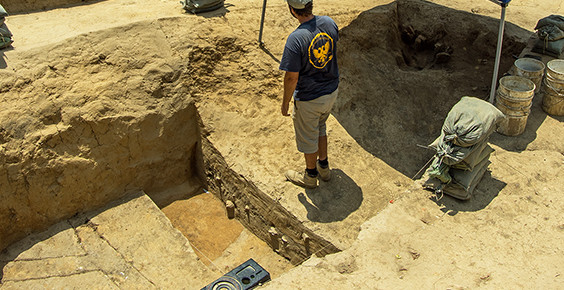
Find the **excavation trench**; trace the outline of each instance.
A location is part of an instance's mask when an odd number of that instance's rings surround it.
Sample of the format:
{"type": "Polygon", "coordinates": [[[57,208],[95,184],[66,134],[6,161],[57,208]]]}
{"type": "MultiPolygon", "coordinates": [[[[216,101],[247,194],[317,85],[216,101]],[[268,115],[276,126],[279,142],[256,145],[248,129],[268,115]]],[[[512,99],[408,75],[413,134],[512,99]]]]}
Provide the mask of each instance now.
{"type": "MultiPolygon", "coordinates": [[[[425,2],[403,0],[365,11],[341,30],[339,57],[341,72],[340,96],[334,108],[335,127],[344,128],[345,135],[332,135],[336,148],[332,157],[338,178],[322,188],[323,196],[311,191],[302,192],[294,198],[292,186],[280,180],[282,166],[301,164],[302,160],[272,165],[295,148],[287,119],[277,118],[282,77],[276,63],[246,37],[248,31],[238,31],[225,22],[202,21],[186,34],[187,18],[161,19],[79,36],[61,44],[21,53],[22,59],[35,59],[38,65],[14,61],[11,71],[1,70],[1,101],[7,105],[0,109],[0,221],[1,250],[29,233],[41,230],[76,213],[96,209],[133,191],[143,190],[162,208],[206,189],[226,207],[225,211],[292,264],[299,264],[312,255],[324,256],[341,250],[335,244],[351,244],[362,223],[379,212],[391,199],[404,193],[410,179],[430,156],[415,145],[429,143],[435,138],[450,107],[465,95],[486,98],[488,92],[496,40],[497,21],[425,2]],[[368,169],[357,169],[361,163],[368,169]]],[[[506,71],[524,46],[530,32],[508,24],[501,71],[506,71]]],[[[273,21],[286,33],[294,29],[281,19],[273,21]]]]}

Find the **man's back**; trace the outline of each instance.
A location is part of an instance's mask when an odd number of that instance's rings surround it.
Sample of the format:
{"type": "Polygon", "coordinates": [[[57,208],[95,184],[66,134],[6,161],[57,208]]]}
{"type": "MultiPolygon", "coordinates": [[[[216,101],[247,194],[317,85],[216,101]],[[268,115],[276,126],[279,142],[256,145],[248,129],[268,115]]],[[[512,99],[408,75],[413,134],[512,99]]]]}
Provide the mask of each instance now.
{"type": "Polygon", "coordinates": [[[299,100],[304,101],[311,100],[330,93],[337,89],[339,82],[339,72],[337,62],[337,54],[338,28],[334,21],[328,16],[315,16],[310,20],[303,23],[288,37],[280,67],[283,70],[293,72],[299,72],[299,78],[294,97],[299,100]]]}

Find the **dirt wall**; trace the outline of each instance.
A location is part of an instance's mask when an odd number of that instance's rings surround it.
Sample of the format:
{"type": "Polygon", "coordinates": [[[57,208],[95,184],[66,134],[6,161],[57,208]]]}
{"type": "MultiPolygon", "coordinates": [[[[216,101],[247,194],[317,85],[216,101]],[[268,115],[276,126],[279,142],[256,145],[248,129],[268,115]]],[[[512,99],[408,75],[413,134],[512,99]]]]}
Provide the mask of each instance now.
{"type": "Polygon", "coordinates": [[[23,13],[25,12],[40,11],[60,7],[76,4],[98,2],[104,0],[45,0],[41,1],[33,0],[2,0],[0,3],[10,14],[23,13]]]}
{"type": "Polygon", "coordinates": [[[107,38],[107,33],[115,34],[111,31],[82,36],[65,43],[22,53],[25,59],[48,60],[41,65],[15,64],[12,70],[0,71],[0,145],[0,249],[30,232],[40,230],[64,218],[99,207],[132,191],[143,189],[151,198],[168,189],[187,183],[198,183],[199,175],[197,163],[202,163],[200,147],[199,116],[195,105],[179,77],[182,64],[172,54],[163,35],[146,23],[125,28],[132,37],[132,41],[122,42],[107,38]]]}
{"type": "Polygon", "coordinates": [[[264,241],[275,251],[295,265],[300,264],[313,254],[320,257],[341,251],[337,247],[309,229],[290,212],[277,201],[273,199],[259,189],[250,181],[230,168],[219,151],[205,137],[202,141],[203,152],[207,177],[207,185],[211,192],[215,195],[228,207],[227,212],[231,212],[245,227],[249,229],[258,237],[264,241]]]}
{"type": "Polygon", "coordinates": [[[199,131],[197,123],[197,112],[192,102],[173,112],[150,112],[140,117],[132,118],[125,116],[104,118],[100,120],[89,120],[78,117],[63,121],[65,124],[38,138],[35,143],[13,141],[2,144],[0,172],[0,238],[0,249],[26,234],[83,211],[94,209],[135,190],[143,189],[154,194],[165,188],[181,184],[196,175],[194,162],[199,146],[199,131]],[[18,151],[23,147],[28,148],[27,154],[18,151]]]}

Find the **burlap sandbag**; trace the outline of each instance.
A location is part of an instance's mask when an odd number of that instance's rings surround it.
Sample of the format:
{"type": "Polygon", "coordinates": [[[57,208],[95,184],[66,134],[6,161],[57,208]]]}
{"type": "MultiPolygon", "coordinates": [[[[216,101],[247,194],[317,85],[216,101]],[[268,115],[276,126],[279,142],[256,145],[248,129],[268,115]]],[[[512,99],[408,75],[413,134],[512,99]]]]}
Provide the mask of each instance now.
{"type": "Polygon", "coordinates": [[[537,30],[541,28],[542,27],[549,26],[553,26],[557,27],[562,30],[564,30],[564,17],[559,15],[551,15],[543,18],[538,21],[536,27],[535,25],[535,30],[537,30]]]}
{"type": "Polygon", "coordinates": [[[13,41],[12,40],[12,34],[8,28],[7,27],[5,23],[1,24],[0,25],[0,49],[6,48],[7,47],[11,45],[13,41]]]}
{"type": "Polygon", "coordinates": [[[494,106],[488,102],[478,98],[465,96],[456,104],[452,108],[444,122],[442,129],[444,136],[442,142],[451,142],[455,145],[463,147],[469,147],[482,141],[490,135],[495,129],[499,121],[504,118],[504,114],[494,106]]]}
{"type": "Polygon", "coordinates": [[[452,182],[446,185],[443,190],[444,193],[453,197],[463,200],[467,200],[471,198],[477,186],[481,180],[491,162],[487,159],[485,159],[475,167],[473,171],[460,170],[456,169],[451,169],[449,173],[452,177],[452,182]]]}
{"type": "Polygon", "coordinates": [[[490,146],[489,146],[487,142],[482,142],[475,145],[476,149],[467,156],[460,162],[452,165],[451,167],[455,169],[465,170],[469,171],[473,171],[477,165],[485,159],[489,159],[489,157],[495,150],[490,146]]]}
{"type": "Polygon", "coordinates": [[[1,4],[0,5],[0,25],[2,25],[4,23],[6,15],[7,17],[8,15],[8,14],[4,8],[3,8],[1,4]]]}

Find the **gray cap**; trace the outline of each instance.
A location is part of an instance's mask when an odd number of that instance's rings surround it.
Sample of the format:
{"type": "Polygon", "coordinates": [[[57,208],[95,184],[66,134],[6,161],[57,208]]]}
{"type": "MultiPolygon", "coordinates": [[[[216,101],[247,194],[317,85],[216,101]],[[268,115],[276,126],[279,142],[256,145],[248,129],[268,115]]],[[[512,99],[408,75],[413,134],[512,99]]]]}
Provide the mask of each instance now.
{"type": "Polygon", "coordinates": [[[287,3],[295,9],[304,9],[306,4],[307,4],[313,1],[311,0],[286,0],[287,3]]]}

